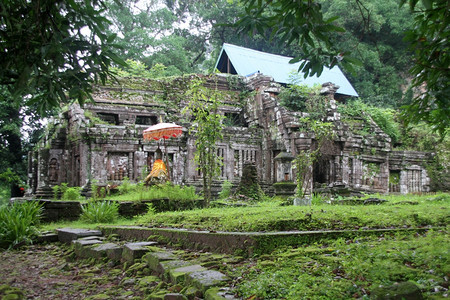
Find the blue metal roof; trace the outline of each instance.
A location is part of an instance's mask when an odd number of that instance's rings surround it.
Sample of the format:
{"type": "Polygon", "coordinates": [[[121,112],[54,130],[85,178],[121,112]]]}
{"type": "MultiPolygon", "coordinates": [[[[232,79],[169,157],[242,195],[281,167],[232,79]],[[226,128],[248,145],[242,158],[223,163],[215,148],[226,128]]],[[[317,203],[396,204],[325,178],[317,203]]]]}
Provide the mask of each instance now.
{"type": "MultiPolygon", "coordinates": [[[[289,76],[293,71],[297,71],[302,61],[294,64],[289,63],[292,57],[281,56],[263,52],[230,44],[224,43],[220,54],[216,64],[216,68],[223,72],[226,64],[224,52],[229,59],[231,66],[235,70],[237,75],[248,76],[258,72],[273,77],[276,82],[287,84],[291,83],[289,80],[289,76]]],[[[324,67],[322,74],[319,77],[315,76],[304,78],[302,73],[300,77],[302,79],[301,83],[310,86],[317,84],[322,84],[327,82],[331,82],[341,87],[336,92],[341,94],[358,97],[357,93],[338,66],[335,66],[331,69],[324,67]]]]}

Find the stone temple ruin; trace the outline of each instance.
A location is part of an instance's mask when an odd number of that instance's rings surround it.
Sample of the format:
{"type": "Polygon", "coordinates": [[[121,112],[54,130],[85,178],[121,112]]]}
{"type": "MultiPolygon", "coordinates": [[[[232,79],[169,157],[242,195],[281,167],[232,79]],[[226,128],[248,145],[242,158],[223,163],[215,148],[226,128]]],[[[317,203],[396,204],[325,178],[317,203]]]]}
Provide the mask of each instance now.
{"type": "MultiPolygon", "coordinates": [[[[167,140],[171,180],[177,184],[193,185],[200,189],[202,183],[201,176],[194,161],[194,137],[189,134],[190,118],[181,112],[190,99],[185,95],[191,81],[201,75],[164,80],[154,80],[135,78],[125,78],[114,84],[96,87],[92,102],[80,106],[76,104],[71,105],[49,124],[46,135],[34,151],[29,153],[29,193],[41,197],[52,197],[52,186],[66,182],[70,186],[82,186],[84,195],[88,193],[94,179],[99,186],[118,185],[127,177],[134,182],[143,180],[151,168],[159,142],[143,141],[142,133],[148,126],[161,122],[174,122],[184,127],[182,137],[167,140]]],[[[220,188],[221,182],[226,179],[238,185],[245,162],[256,164],[260,184],[264,191],[270,194],[274,192],[273,184],[279,182],[295,182],[295,171],[292,167],[292,160],[299,152],[314,148],[315,138],[312,132],[300,131],[299,117],[305,113],[289,111],[280,105],[277,97],[281,86],[270,77],[260,74],[255,74],[248,77],[218,75],[207,80],[204,85],[209,88],[217,87],[224,96],[219,112],[225,116],[224,127],[224,139],[218,143],[219,153],[223,160],[220,178],[216,183],[216,193],[220,188]]],[[[429,191],[429,179],[424,166],[430,158],[428,153],[405,151],[392,151],[391,139],[372,121],[365,118],[343,119],[337,111],[338,102],[334,98],[336,86],[328,84],[323,86],[322,92],[329,98],[329,108],[324,119],[334,123],[335,135],[320,163],[311,169],[310,191],[321,188],[342,188],[350,190],[385,193],[390,192],[408,193],[429,191]],[[365,127],[368,134],[361,134],[361,127],[365,127]]]]}

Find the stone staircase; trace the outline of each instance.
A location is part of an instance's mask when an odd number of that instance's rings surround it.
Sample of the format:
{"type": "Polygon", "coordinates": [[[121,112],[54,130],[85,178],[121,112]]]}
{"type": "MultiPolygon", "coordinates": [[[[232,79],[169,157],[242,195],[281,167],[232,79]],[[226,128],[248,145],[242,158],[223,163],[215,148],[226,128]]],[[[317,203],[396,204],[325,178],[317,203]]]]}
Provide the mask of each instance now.
{"type": "Polygon", "coordinates": [[[169,249],[153,241],[128,242],[124,241],[111,241],[110,237],[106,238],[100,230],[77,229],[71,228],[57,229],[57,234],[52,234],[42,237],[42,241],[59,241],[73,246],[74,253],[78,258],[101,260],[106,260],[116,264],[123,264],[130,269],[143,269],[150,270],[151,275],[139,278],[139,284],[153,284],[157,280],[175,288],[162,290],[150,295],[148,299],[171,300],[203,299],[207,300],[230,299],[236,299],[227,286],[230,280],[225,274],[210,268],[213,264],[194,258],[186,258],[181,255],[182,251],[169,249]]]}

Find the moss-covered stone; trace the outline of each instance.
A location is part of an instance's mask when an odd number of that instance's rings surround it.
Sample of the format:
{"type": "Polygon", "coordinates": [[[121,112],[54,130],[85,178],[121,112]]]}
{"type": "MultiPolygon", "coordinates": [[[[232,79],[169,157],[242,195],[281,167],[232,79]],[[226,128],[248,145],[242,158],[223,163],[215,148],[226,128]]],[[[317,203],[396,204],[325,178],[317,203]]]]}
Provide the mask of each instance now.
{"type": "Polygon", "coordinates": [[[236,190],[234,197],[238,200],[251,200],[258,201],[263,198],[264,194],[259,184],[257,171],[255,163],[246,162],[248,163],[244,163],[241,180],[236,190]]]}
{"type": "Polygon", "coordinates": [[[1,285],[0,288],[0,295],[2,300],[4,299],[11,300],[15,299],[19,300],[26,299],[26,298],[23,292],[19,288],[8,286],[10,285],[1,285]]]}
{"type": "Polygon", "coordinates": [[[414,283],[410,282],[402,282],[400,283],[396,283],[391,286],[381,286],[377,287],[372,291],[371,295],[371,299],[378,300],[418,300],[423,299],[422,293],[418,287],[414,283]]]}

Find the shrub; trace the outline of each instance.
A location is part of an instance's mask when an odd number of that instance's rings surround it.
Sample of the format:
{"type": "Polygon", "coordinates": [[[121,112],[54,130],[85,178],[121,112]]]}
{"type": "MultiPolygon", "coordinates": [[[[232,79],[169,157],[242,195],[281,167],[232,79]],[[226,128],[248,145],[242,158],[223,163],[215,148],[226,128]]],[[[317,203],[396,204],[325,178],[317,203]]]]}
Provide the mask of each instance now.
{"type": "Polygon", "coordinates": [[[341,104],[338,106],[338,110],[343,116],[358,117],[365,116],[365,114],[370,116],[375,123],[391,138],[393,143],[398,142],[401,136],[400,129],[400,124],[396,120],[396,114],[395,110],[388,108],[383,108],[372,106],[366,104],[361,101],[353,101],[346,104],[341,104]]]}
{"type": "Polygon", "coordinates": [[[38,234],[36,228],[39,224],[42,213],[42,205],[34,201],[27,201],[29,202],[20,203],[16,202],[11,205],[0,207],[0,247],[4,248],[11,247],[21,244],[31,243],[34,236],[38,234]]]}
{"type": "Polygon", "coordinates": [[[120,195],[115,195],[107,198],[114,200],[139,201],[145,200],[162,199],[167,199],[175,201],[193,201],[199,198],[196,194],[194,186],[185,186],[175,185],[171,183],[165,183],[163,184],[154,185],[148,188],[140,184],[129,184],[130,187],[123,189],[120,195]],[[125,194],[124,190],[128,190],[125,194]]]}
{"type": "Polygon", "coordinates": [[[119,186],[118,187],[119,194],[124,194],[134,191],[136,187],[136,185],[131,184],[129,178],[127,177],[126,176],[123,180],[121,185],[119,186]]]}
{"type": "Polygon", "coordinates": [[[58,185],[56,185],[52,187],[53,193],[53,198],[54,200],[58,200],[59,196],[60,188],[58,185]]]}
{"type": "Polygon", "coordinates": [[[109,201],[93,201],[89,203],[82,205],[82,213],[80,217],[81,221],[89,223],[112,223],[116,221],[118,217],[118,211],[119,205],[117,202],[109,201]]]}
{"type": "Polygon", "coordinates": [[[229,197],[230,197],[232,188],[233,186],[232,182],[226,180],[222,183],[221,188],[221,190],[218,195],[219,197],[219,199],[225,199],[229,197]]]}
{"type": "Polygon", "coordinates": [[[81,197],[80,190],[82,189],[79,187],[69,187],[71,188],[67,188],[62,195],[62,199],[65,200],[79,200],[81,197]]]}

